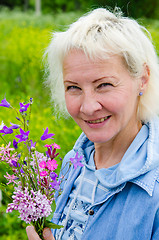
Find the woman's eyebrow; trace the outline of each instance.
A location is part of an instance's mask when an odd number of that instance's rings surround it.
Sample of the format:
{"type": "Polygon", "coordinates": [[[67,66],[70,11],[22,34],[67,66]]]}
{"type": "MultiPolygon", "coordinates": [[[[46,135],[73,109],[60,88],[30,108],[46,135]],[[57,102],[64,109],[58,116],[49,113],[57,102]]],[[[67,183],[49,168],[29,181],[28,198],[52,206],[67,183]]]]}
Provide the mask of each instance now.
{"type": "Polygon", "coordinates": [[[64,83],[68,83],[75,84],[77,85],[78,83],[71,80],[64,80],[64,83]]]}
{"type": "Polygon", "coordinates": [[[114,76],[104,76],[100,78],[94,80],[93,83],[95,83],[99,81],[102,81],[104,79],[112,79],[116,80],[118,79],[114,76]]]}

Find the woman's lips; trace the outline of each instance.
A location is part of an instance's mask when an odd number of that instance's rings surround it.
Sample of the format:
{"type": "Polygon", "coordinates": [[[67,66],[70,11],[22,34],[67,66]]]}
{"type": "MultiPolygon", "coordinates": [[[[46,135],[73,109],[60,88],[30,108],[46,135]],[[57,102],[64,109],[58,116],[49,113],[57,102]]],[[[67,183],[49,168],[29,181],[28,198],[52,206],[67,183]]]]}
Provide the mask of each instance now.
{"type": "Polygon", "coordinates": [[[108,119],[110,116],[108,116],[106,117],[101,118],[94,120],[84,120],[88,123],[93,124],[101,123],[108,119]]]}
{"type": "Polygon", "coordinates": [[[111,116],[107,116],[107,117],[100,118],[95,120],[85,120],[86,124],[91,128],[99,128],[105,125],[105,123],[109,120],[111,116]]]}

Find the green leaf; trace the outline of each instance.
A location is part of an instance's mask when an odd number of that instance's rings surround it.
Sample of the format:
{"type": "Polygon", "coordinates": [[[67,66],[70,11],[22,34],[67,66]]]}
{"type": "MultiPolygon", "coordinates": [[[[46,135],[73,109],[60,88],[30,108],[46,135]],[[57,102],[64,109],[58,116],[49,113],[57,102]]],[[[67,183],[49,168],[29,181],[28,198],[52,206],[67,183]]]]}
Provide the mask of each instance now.
{"type": "Polygon", "coordinates": [[[46,219],[44,227],[52,228],[55,229],[59,229],[63,227],[62,225],[55,224],[47,220],[46,219]]]}

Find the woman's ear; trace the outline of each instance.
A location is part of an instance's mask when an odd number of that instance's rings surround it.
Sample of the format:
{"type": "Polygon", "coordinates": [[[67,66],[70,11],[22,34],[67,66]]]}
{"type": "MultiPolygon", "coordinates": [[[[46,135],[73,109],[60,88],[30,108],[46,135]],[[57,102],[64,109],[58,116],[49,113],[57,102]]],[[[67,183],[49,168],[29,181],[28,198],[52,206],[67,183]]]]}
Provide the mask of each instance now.
{"type": "Polygon", "coordinates": [[[148,65],[146,64],[144,64],[143,69],[143,73],[141,77],[141,82],[139,91],[143,93],[143,95],[146,90],[149,82],[150,76],[150,70],[148,65]]]}

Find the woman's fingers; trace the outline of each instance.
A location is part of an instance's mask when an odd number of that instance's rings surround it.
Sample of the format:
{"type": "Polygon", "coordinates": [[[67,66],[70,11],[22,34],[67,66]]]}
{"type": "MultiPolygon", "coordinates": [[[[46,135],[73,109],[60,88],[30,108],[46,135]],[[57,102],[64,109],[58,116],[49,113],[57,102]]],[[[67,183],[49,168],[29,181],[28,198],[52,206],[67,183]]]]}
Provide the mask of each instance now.
{"type": "Polygon", "coordinates": [[[41,240],[39,236],[36,232],[33,226],[27,226],[26,229],[27,235],[29,240],[41,240]]]}
{"type": "MultiPolygon", "coordinates": [[[[36,232],[34,226],[27,226],[26,229],[27,235],[29,240],[41,240],[39,236],[36,232]]],[[[45,228],[43,231],[43,236],[45,240],[55,240],[53,236],[50,228],[45,228]]]]}
{"type": "Polygon", "coordinates": [[[50,228],[44,228],[43,232],[43,236],[45,240],[55,240],[55,238],[53,236],[50,228]]]}

